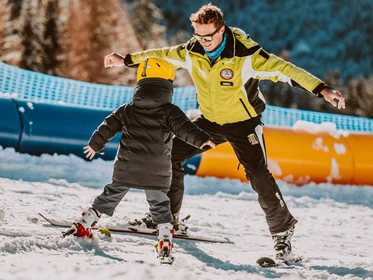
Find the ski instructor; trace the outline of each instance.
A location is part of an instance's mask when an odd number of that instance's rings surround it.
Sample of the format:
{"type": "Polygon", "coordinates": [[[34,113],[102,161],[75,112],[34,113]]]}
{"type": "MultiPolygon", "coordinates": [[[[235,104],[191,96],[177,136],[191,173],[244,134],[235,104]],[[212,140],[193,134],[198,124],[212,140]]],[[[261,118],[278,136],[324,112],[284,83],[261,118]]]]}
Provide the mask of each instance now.
{"type": "MultiPolygon", "coordinates": [[[[131,66],[138,63],[146,57],[154,56],[164,58],[176,68],[184,68],[188,70],[194,82],[197,92],[197,98],[202,115],[193,122],[213,137],[216,144],[227,142],[231,144],[240,163],[243,167],[253,189],[257,192],[260,205],[264,212],[274,244],[276,258],[280,260],[292,260],[292,249],[290,241],[297,221],[289,211],[276,182],[267,167],[266,154],[262,129],[261,116],[266,107],[264,97],[259,88],[259,80],[268,80],[286,82],[292,86],[303,88],[317,97],[321,97],[340,109],[345,107],[345,101],[341,93],[331,89],[325,83],[304,70],[266,51],[248,35],[240,29],[227,26],[224,21],[222,12],[219,7],[209,4],[203,6],[195,13],[190,16],[191,23],[194,29],[193,37],[187,42],[176,46],[148,50],[129,54],[125,56],[115,53],[106,56],[104,61],[105,67],[131,66]]],[[[184,170],[182,166],[186,160],[204,151],[190,145],[175,137],[173,141],[172,156],[173,175],[171,187],[168,195],[171,201],[171,208],[175,224],[179,224],[179,213],[181,208],[184,190],[184,170]]]]}

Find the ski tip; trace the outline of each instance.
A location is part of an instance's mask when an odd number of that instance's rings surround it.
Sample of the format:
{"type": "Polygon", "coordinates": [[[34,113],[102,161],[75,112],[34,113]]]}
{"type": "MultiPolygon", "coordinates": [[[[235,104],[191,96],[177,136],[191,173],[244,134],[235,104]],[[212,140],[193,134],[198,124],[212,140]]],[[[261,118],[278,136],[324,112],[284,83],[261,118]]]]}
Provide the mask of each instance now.
{"type": "Polygon", "coordinates": [[[51,220],[50,220],[45,216],[41,213],[39,211],[38,215],[46,221],[51,224],[53,224],[51,220]]]}
{"type": "Polygon", "coordinates": [[[233,241],[227,238],[225,238],[226,242],[225,243],[231,244],[235,244],[233,241]]]}
{"type": "Polygon", "coordinates": [[[277,266],[277,264],[272,258],[266,257],[262,257],[258,259],[257,259],[256,263],[260,265],[262,267],[273,267],[277,266]]]}
{"type": "Polygon", "coordinates": [[[267,257],[263,257],[259,258],[256,262],[258,264],[262,267],[269,267],[286,266],[290,266],[295,264],[303,260],[303,256],[299,256],[297,255],[292,258],[293,259],[287,260],[277,260],[267,257]]]}

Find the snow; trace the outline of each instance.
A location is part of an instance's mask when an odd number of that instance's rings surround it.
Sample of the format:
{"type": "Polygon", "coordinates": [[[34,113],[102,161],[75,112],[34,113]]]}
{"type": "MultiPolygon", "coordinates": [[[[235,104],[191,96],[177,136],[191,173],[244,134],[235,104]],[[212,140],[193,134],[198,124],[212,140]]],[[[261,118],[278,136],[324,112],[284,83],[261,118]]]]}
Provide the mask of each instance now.
{"type": "MultiPolygon", "coordinates": [[[[162,266],[158,262],[153,251],[154,237],[143,237],[134,235],[116,234],[110,239],[97,233],[93,239],[71,237],[61,238],[61,228],[49,227],[36,213],[41,212],[52,218],[63,221],[71,221],[77,218],[110,181],[112,162],[99,159],[89,162],[72,155],[43,155],[39,157],[17,153],[12,148],[0,149],[0,279],[127,279],[273,279],[373,279],[373,190],[372,186],[354,186],[310,183],[302,187],[297,187],[278,180],[286,202],[294,216],[299,220],[293,239],[294,252],[306,257],[301,264],[289,267],[261,268],[255,262],[258,257],[273,255],[273,246],[263,213],[249,184],[235,180],[185,176],[186,187],[182,215],[190,214],[189,226],[191,232],[204,236],[227,237],[236,244],[214,244],[198,242],[175,240],[174,254],[176,259],[172,266],[162,266]]],[[[113,217],[104,216],[100,221],[102,226],[123,225],[130,219],[142,216],[148,209],[144,193],[140,191],[131,191],[118,206],[113,217]]]]}
{"type": "Polygon", "coordinates": [[[337,154],[345,154],[346,152],[346,148],[344,144],[342,144],[334,143],[334,148],[337,154]]]}
{"type": "Polygon", "coordinates": [[[314,142],[312,146],[313,149],[316,150],[324,150],[322,151],[327,152],[329,151],[328,146],[324,145],[323,144],[323,138],[321,137],[317,137],[314,142]]]}
{"type": "Polygon", "coordinates": [[[348,137],[349,135],[349,131],[338,129],[337,128],[335,123],[329,122],[323,122],[319,124],[312,122],[305,121],[301,120],[297,120],[293,126],[293,130],[298,130],[305,131],[309,133],[315,134],[319,133],[324,132],[328,133],[331,136],[337,139],[338,139],[342,136],[344,137],[348,137]]]}

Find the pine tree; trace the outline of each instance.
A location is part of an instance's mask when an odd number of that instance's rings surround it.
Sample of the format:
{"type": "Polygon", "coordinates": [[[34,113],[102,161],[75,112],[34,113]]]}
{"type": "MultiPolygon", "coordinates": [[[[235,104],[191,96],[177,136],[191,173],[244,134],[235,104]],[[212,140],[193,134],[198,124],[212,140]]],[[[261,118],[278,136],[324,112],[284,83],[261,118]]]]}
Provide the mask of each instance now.
{"type": "Polygon", "coordinates": [[[35,70],[37,69],[36,65],[34,61],[34,56],[33,39],[37,36],[34,32],[34,28],[32,28],[32,25],[31,10],[29,7],[26,12],[24,21],[21,32],[20,33],[22,39],[21,40],[21,44],[23,48],[20,64],[20,67],[26,69],[31,70],[35,70]]]}
{"type": "Polygon", "coordinates": [[[16,1],[8,0],[6,3],[2,0],[0,3],[0,40],[0,57],[1,61],[12,65],[19,66],[20,59],[21,55],[21,47],[20,42],[21,40],[19,32],[20,27],[21,17],[23,6],[23,1],[16,1]]]}
{"type": "Polygon", "coordinates": [[[59,2],[58,0],[48,0],[48,1],[45,7],[44,20],[44,29],[42,39],[42,63],[43,73],[54,75],[56,74],[56,68],[60,62],[58,59],[61,49],[60,45],[58,41],[58,27],[57,22],[58,20],[59,2]]]}
{"type": "Polygon", "coordinates": [[[0,53],[3,53],[6,39],[6,30],[5,26],[7,21],[7,12],[6,7],[3,1],[0,1],[0,53]]]}
{"type": "Polygon", "coordinates": [[[126,67],[105,69],[103,65],[104,56],[114,51],[124,54],[131,52],[138,51],[141,47],[135,36],[135,32],[131,23],[126,5],[118,0],[108,0],[104,2],[97,0],[77,0],[68,4],[62,3],[62,13],[66,15],[66,21],[62,23],[60,39],[63,51],[62,62],[58,69],[59,75],[69,78],[84,81],[107,84],[122,85],[133,85],[136,80],[136,69],[130,69],[126,67]]]}
{"type": "Polygon", "coordinates": [[[82,6],[81,1],[77,0],[68,4],[65,2],[63,8],[63,12],[66,16],[66,22],[64,22],[61,28],[62,33],[60,36],[64,55],[59,70],[60,75],[67,78],[83,81],[88,81],[88,73],[84,62],[87,60],[86,47],[89,43],[89,31],[86,27],[88,24],[89,19],[87,15],[87,8],[82,6]]]}
{"type": "Polygon", "coordinates": [[[9,16],[10,21],[12,21],[18,19],[21,15],[23,3],[25,1],[21,0],[8,0],[7,3],[9,7],[10,5],[10,18],[9,16]]]}
{"type": "Polygon", "coordinates": [[[163,19],[162,11],[152,1],[146,0],[138,0],[133,2],[131,9],[132,10],[131,17],[136,33],[137,38],[141,43],[143,49],[162,47],[166,45],[166,31],[165,27],[160,24],[163,19]]]}

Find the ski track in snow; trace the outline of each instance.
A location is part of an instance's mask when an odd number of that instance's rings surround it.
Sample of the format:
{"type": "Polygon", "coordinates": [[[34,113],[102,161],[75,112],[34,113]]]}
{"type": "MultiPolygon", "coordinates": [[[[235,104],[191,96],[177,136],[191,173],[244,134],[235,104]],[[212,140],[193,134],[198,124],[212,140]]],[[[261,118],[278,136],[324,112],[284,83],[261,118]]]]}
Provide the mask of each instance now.
{"type": "MultiPolygon", "coordinates": [[[[96,279],[103,277],[110,279],[223,279],[266,279],[373,279],[373,244],[372,229],[373,209],[367,206],[342,202],[330,199],[291,195],[284,197],[293,214],[299,219],[293,239],[294,252],[305,256],[305,260],[300,264],[289,267],[261,268],[255,262],[258,257],[273,255],[272,243],[263,214],[256,200],[256,194],[249,192],[242,192],[236,195],[219,192],[215,194],[186,195],[182,210],[191,215],[190,223],[190,231],[200,235],[225,236],[231,239],[236,244],[211,244],[198,242],[175,240],[174,254],[176,259],[172,266],[160,266],[152,249],[156,237],[143,237],[132,235],[116,234],[110,239],[97,233],[94,239],[79,238],[73,237],[61,238],[62,228],[49,227],[36,213],[41,212],[52,218],[63,221],[70,221],[77,218],[101,191],[61,180],[50,180],[50,182],[30,182],[0,178],[1,208],[6,214],[0,225],[0,253],[1,279],[96,279]]],[[[104,226],[119,226],[125,224],[130,218],[142,216],[148,210],[144,192],[131,191],[119,205],[113,217],[104,216],[99,223],[104,226]]],[[[193,177],[190,181],[200,185],[215,185],[219,189],[225,189],[229,181],[210,178],[199,178],[193,177]]],[[[351,187],[350,195],[360,192],[358,188],[351,187]]],[[[233,185],[247,185],[246,183],[233,182],[233,185]]],[[[372,189],[363,189],[372,195],[372,189]]],[[[289,186],[289,190],[297,187],[289,186]]]]}

